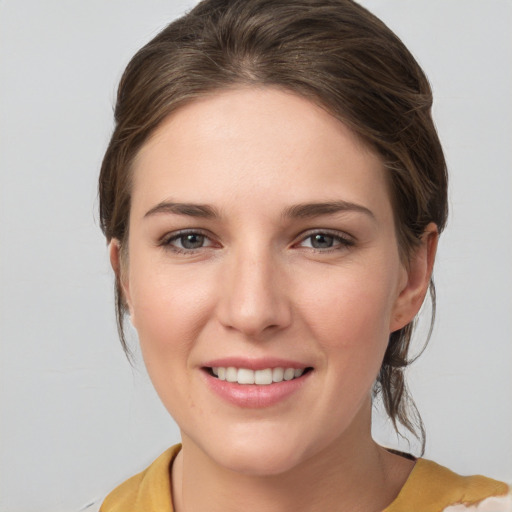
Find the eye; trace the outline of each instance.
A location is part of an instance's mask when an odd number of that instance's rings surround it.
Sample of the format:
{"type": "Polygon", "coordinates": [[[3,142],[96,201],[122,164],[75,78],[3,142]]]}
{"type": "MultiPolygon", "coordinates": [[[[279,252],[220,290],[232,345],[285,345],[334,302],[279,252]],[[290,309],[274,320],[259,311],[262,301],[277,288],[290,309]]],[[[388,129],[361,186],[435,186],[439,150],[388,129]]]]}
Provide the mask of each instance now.
{"type": "Polygon", "coordinates": [[[203,235],[195,233],[188,234],[182,235],[173,241],[178,244],[179,244],[180,248],[189,249],[196,249],[201,247],[204,245],[206,237],[203,235]]]}
{"type": "Polygon", "coordinates": [[[323,249],[332,248],[335,242],[335,238],[327,234],[320,233],[309,236],[306,240],[310,240],[311,247],[318,249],[323,249]]]}
{"type": "Polygon", "coordinates": [[[163,238],[160,244],[164,247],[179,253],[190,253],[202,248],[215,246],[214,244],[208,236],[200,232],[194,231],[180,231],[182,232],[175,233],[163,238]]]}
{"type": "Polygon", "coordinates": [[[317,250],[331,250],[342,249],[354,245],[354,241],[347,236],[339,233],[335,233],[320,231],[311,233],[302,239],[297,246],[302,247],[311,248],[317,250]]]}

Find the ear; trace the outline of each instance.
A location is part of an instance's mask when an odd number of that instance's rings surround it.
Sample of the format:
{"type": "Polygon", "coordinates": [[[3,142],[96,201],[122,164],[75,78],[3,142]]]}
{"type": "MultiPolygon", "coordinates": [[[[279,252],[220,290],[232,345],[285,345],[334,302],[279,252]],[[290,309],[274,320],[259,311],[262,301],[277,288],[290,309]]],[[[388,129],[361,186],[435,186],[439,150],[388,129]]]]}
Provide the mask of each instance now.
{"type": "Polygon", "coordinates": [[[439,236],[437,226],[433,223],[429,223],[422,234],[420,245],[413,252],[404,270],[404,278],[400,286],[399,294],[395,302],[390,324],[390,332],[393,332],[403,327],[413,320],[421,307],[429,287],[431,277],[436,253],[439,236]]]}
{"type": "Polygon", "coordinates": [[[122,294],[123,301],[128,307],[130,315],[132,317],[132,311],[129,287],[129,283],[125,266],[126,266],[126,262],[123,261],[123,258],[120,241],[117,239],[111,239],[109,246],[109,254],[111,265],[116,277],[116,285],[118,288],[118,292],[122,294]]]}

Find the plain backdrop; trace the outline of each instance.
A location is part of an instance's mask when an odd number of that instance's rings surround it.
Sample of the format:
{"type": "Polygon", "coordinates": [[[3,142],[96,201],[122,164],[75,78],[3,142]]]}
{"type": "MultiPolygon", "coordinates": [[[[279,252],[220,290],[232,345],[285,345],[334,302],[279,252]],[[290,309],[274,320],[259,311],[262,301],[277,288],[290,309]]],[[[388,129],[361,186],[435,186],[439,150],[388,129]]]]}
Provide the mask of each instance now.
{"type": "MultiPolygon", "coordinates": [[[[191,0],[0,0],[0,512],[48,512],[96,510],[105,494],[124,479],[142,469],[169,445],[179,440],[179,432],[153,391],[139,357],[134,369],[126,362],[116,335],[113,304],[113,278],[97,219],[96,183],[99,167],[112,127],[112,107],[117,82],[131,55],[169,21],[196,3],[191,0]]],[[[367,0],[361,2],[391,26],[416,56],[431,80],[435,96],[435,119],[445,149],[451,178],[449,227],[442,237],[435,274],[438,292],[438,321],[428,349],[407,374],[428,432],[426,456],[463,473],[481,473],[512,482],[512,150],[512,1],[506,0],[367,0]]],[[[377,417],[374,436],[384,443],[410,449],[391,432],[388,421],[377,417]]]]}

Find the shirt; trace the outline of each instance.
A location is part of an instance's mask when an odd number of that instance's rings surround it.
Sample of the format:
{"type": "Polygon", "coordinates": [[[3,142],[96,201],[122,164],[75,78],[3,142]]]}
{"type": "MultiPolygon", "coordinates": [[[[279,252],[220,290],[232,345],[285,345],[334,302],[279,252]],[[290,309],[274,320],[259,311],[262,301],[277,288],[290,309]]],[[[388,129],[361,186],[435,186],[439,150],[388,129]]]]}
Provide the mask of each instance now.
{"type": "MultiPolygon", "coordinates": [[[[512,498],[509,487],[504,483],[482,476],[461,476],[434,462],[421,458],[416,463],[406,482],[396,498],[383,512],[481,512],[512,512],[512,498]]],[[[127,480],[108,495],[100,508],[100,512],[173,512],[171,489],[170,470],[173,461],[182,447],[178,444],[168,449],[145,470],[127,480]]]]}

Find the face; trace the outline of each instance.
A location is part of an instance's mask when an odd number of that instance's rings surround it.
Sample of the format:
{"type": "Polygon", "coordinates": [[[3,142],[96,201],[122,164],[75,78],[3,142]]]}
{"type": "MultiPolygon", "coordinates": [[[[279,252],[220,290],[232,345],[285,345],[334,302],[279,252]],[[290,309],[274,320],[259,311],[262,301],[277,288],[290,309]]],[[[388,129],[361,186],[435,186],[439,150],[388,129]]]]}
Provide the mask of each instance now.
{"type": "MultiPolygon", "coordinates": [[[[400,260],[385,172],[380,160],[346,126],[306,99],[276,89],[247,88],[220,92],[186,105],[166,119],[142,149],[135,161],[127,259],[122,264],[122,284],[133,324],[137,329],[145,363],[157,392],[182,431],[184,444],[193,447],[219,465],[245,473],[274,474],[289,470],[301,462],[369,432],[370,393],[382,361],[390,333],[408,323],[422,302],[410,300],[411,276],[400,260]]],[[[116,244],[112,245],[113,262],[119,257],[116,244]]]]}

